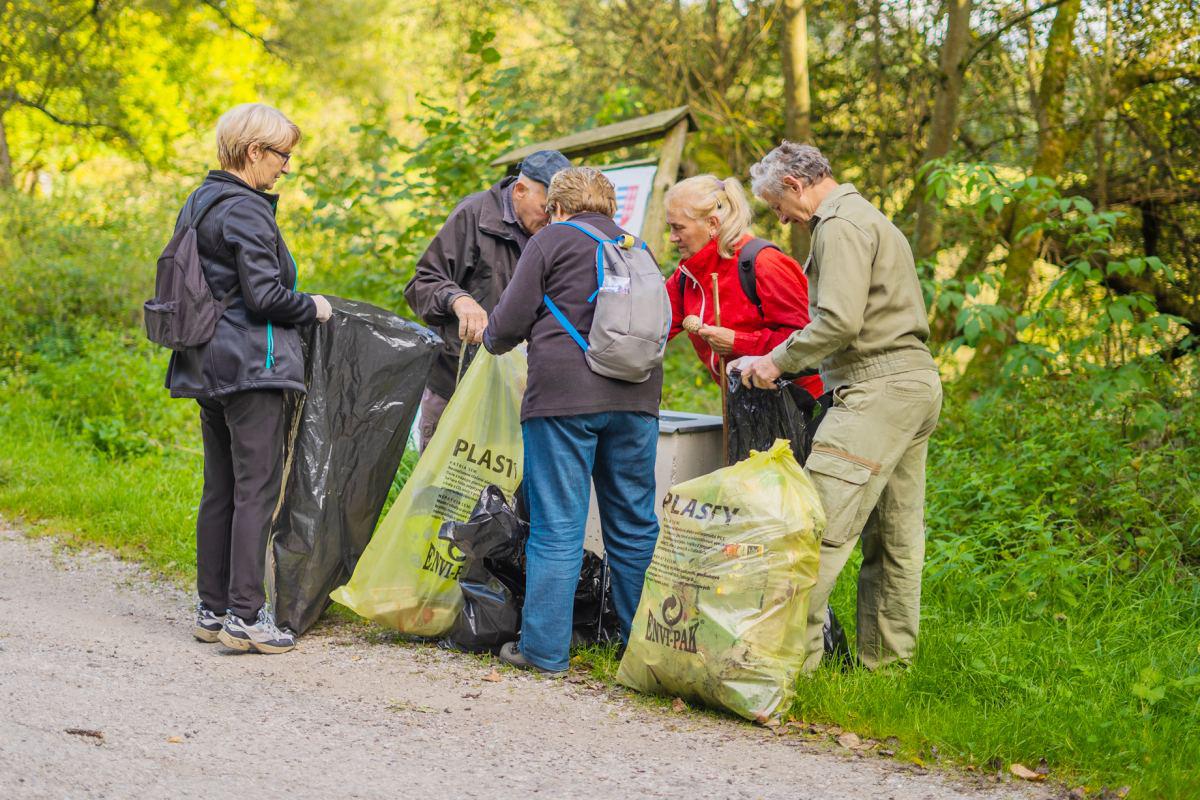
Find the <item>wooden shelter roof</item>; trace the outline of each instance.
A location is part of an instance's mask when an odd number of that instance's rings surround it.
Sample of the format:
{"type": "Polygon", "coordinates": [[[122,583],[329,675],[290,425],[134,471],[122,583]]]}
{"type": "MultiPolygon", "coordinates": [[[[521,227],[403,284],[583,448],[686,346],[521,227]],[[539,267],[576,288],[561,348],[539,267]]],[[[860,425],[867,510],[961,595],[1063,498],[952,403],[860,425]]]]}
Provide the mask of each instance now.
{"type": "Polygon", "coordinates": [[[539,150],[557,150],[569,158],[580,157],[661,138],[683,119],[687,118],[689,131],[696,131],[698,127],[689,107],[685,105],[676,108],[587,130],[550,140],[539,142],[509,151],[491,162],[492,167],[508,166],[539,150]]]}

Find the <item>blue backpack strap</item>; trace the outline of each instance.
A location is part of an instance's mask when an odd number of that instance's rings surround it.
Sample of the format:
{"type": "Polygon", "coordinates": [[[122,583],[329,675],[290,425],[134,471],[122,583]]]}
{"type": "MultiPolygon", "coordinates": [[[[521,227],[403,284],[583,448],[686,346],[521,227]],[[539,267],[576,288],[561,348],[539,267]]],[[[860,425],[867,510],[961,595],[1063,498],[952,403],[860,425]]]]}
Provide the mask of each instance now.
{"type": "Polygon", "coordinates": [[[569,221],[563,221],[555,224],[568,226],[580,231],[595,241],[601,244],[612,241],[604,238],[600,233],[590,226],[576,223],[569,221]]]}
{"type": "Polygon", "coordinates": [[[550,312],[576,343],[582,350],[587,351],[589,347],[588,343],[570,322],[562,311],[557,306],[548,295],[544,295],[543,298],[545,304],[550,312]]]}
{"type": "Polygon", "coordinates": [[[607,243],[614,243],[618,240],[605,239],[602,234],[590,226],[578,224],[568,221],[564,221],[556,224],[568,226],[580,231],[597,242],[596,255],[596,264],[598,287],[588,298],[589,304],[594,301],[604,283],[603,260],[603,246],[607,243]]]}

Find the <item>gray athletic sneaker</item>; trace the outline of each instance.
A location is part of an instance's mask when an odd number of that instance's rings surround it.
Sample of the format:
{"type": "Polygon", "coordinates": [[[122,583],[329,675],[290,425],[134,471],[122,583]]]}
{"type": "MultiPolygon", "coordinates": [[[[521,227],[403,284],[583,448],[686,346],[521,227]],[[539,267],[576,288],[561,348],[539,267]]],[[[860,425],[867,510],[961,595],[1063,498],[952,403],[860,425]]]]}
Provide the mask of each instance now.
{"type": "Polygon", "coordinates": [[[498,654],[501,661],[517,668],[538,673],[548,677],[559,678],[568,675],[568,670],[551,670],[543,668],[527,660],[519,648],[518,642],[509,642],[502,646],[498,654]]]}
{"type": "Polygon", "coordinates": [[[217,642],[225,616],[216,614],[201,601],[197,603],[195,621],[193,632],[194,637],[201,642],[210,643],[217,642]]]}
{"type": "Polygon", "coordinates": [[[277,654],[291,651],[295,646],[295,637],[292,632],[278,629],[272,616],[265,605],[259,611],[256,620],[252,625],[231,612],[227,614],[218,636],[221,643],[232,649],[243,651],[255,651],[265,654],[277,654]]]}

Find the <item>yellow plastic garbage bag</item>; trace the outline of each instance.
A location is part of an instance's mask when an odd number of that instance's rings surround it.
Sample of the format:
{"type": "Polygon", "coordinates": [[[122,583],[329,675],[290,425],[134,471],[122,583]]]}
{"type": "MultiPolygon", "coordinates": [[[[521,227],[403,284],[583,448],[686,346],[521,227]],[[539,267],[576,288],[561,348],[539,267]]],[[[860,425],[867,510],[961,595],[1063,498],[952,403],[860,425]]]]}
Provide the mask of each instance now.
{"type": "Polygon", "coordinates": [[[522,479],[523,452],[520,409],[526,384],[527,364],[525,353],[514,351],[498,357],[482,350],[472,363],[445,410],[436,431],[401,492],[361,556],[349,582],[331,592],[331,598],[367,618],[400,631],[421,636],[437,636],[450,629],[464,601],[457,580],[463,564],[463,554],[437,536],[444,521],[467,521],[485,486],[495,485],[510,497],[522,479]]]}
{"type": "Polygon", "coordinates": [[[630,639],[616,678],[626,686],[640,691],[684,697],[728,710],[762,724],[788,708],[803,661],[808,596],[816,581],[825,515],[814,487],[794,458],[787,440],[778,439],[767,452],[752,451],[747,460],[672,487],[663,499],[660,536],[647,574],[630,639]]]}

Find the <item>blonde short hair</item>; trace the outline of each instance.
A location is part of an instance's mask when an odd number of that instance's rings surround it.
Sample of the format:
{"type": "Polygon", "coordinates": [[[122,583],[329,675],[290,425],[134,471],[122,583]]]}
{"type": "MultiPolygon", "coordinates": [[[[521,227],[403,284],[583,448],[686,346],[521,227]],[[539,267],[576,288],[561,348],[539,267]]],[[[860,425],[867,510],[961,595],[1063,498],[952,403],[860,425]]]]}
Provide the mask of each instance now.
{"type": "Polygon", "coordinates": [[[246,103],[234,107],[223,114],[217,124],[217,141],[218,157],[221,167],[227,170],[245,168],[247,161],[249,147],[254,144],[287,152],[291,150],[302,137],[299,128],[277,109],[261,103],[246,103]]]}
{"type": "Polygon", "coordinates": [[[677,208],[694,221],[715,217],[718,221],[717,239],[719,255],[724,258],[732,258],[738,244],[750,230],[752,215],[748,199],[740,182],[732,177],[722,180],[711,174],[704,174],[683,180],[672,186],[666,194],[664,204],[668,208],[677,208]]]}
{"type": "Polygon", "coordinates": [[[572,167],[561,170],[553,176],[547,190],[546,211],[552,215],[557,212],[568,215],[590,212],[599,213],[610,217],[616,214],[615,189],[610,181],[600,170],[590,167],[572,167]]]}

